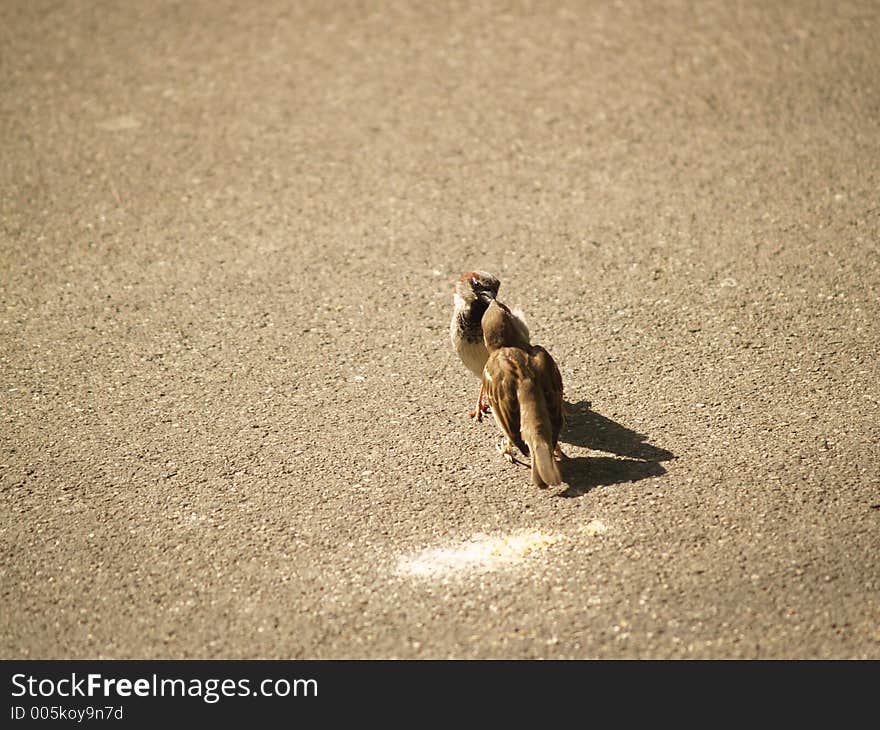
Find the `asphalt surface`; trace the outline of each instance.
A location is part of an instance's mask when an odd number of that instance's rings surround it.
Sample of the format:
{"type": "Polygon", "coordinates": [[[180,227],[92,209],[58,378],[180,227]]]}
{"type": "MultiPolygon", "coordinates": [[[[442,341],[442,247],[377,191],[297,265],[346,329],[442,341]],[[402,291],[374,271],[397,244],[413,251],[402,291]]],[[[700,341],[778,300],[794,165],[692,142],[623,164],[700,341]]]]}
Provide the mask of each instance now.
{"type": "Polygon", "coordinates": [[[422,3],[54,2],[17,0],[0,4],[0,597],[0,657],[12,658],[880,658],[880,367],[880,10],[875,2],[422,3]],[[535,341],[548,348],[562,368],[569,408],[564,487],[540,491],[496,453],[497,427],[468,421],[478,382],[456,359],[447,338],[454,280],[475,267],[500,276],[502,301],[525,310],[535,341]]]}

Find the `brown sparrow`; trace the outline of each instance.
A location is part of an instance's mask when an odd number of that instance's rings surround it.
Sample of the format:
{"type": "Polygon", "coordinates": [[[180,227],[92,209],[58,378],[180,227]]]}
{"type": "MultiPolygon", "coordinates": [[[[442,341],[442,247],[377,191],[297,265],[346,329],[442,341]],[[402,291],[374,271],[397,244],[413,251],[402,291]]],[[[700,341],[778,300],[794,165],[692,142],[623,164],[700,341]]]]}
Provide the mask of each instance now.
{"type": "MultiPolygon", "coordinates": [[[[453,297],[454,307],[450,325],[450,333],[453,346],[463,364],[476,376],[482,378],[483,370],[489,355],[484,342],[481,320],[489,305],[497,296],[501,282],[492,274],[480,270],[462,274],[455,286],[453,297]]],[[[505,307],[519,336],[529,343],[529,331],[521,312],[511,312],[505,307]]],[[[481,422],[485,407],[483,403],[483,387],[481,383],[476,409],[468,414],[481,422]]]]}
{"type": "Polygon", "coordinates": [[[531,482],[540,487],[559,484],[563,481],[554,455],[561,453],[558,448],[559,435],[564,424],[563,387],[560,371],[552,357],[543,347],[530,345],[511,325],[512,316],[503,304],[493,300],[488,306],[482,320],[484,340],[489,356],[483,371],[483,385],[496,422],[506,437],[506,443],[499,449],[506,459],[514,461],[511,447],[515,446],[523,453],[531,456],[531,482]]]}

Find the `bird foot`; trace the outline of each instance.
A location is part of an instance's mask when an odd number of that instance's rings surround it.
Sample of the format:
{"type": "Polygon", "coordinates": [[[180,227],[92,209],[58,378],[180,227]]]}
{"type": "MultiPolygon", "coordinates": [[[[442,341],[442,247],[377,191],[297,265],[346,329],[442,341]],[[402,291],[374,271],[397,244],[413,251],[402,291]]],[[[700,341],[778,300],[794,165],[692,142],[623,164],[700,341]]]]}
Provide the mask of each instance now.
{"type": "Polygon", "coordinates": [[[512,464],[516,461],[513,455],[512,450],[512,445],[507,441],[502,441],[496,447],[499,452],[506,460],[512,464]]]}
{"type": "Polygon", "coordinates": [[[561,461],[564,459],[570,458],[562,451],[561,447],[557,444],[555,448],[553,453],[554,457],[557,461],[561,461]]]}
{"type": "Polygon", "coordinates": [[[499,453],[503,456],[505,460],[514,465],[529,467],[529,464],[519,460],[515,457],[513,452],[514,448],[512,444],[508,441],[503,441],[496,446],[499,453]]]}

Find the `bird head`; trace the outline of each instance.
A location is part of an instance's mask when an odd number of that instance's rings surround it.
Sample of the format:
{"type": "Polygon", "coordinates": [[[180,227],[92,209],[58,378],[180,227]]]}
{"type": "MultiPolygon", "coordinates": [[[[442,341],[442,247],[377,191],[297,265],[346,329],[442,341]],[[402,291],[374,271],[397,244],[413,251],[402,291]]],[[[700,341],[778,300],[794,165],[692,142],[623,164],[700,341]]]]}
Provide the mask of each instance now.
{"type": "Polygon", "coordinates": [[[467,303],[471,303],[480,300],[487,304],[496,298],[500,287],[500,281],[492,274],[482,271],[473,271],[462,274],[455,287],[455,293],[467,303]]]}

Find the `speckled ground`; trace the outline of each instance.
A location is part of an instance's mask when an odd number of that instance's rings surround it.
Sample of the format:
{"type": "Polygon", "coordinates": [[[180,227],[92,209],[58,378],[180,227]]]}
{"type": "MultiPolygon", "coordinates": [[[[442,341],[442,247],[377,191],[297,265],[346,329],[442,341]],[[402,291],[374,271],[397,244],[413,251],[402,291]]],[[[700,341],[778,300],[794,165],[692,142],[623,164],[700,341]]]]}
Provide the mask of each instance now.
{"type": "Polygon", "coordinates": [[[364,657],[880,658],[880,367],[880,176],[880,13],[875,2],[433,3],[419,10],[401,4],[238,2],[63,3],[14,1],[0,5],[0,554],[0,655],[4,658],[303,658],[364,657]],[[569,410],[564,489],[540,491],[497,455],[495,424],[467,421],[478,383],[456,360],[447,340],[452,284],[462,271],[479,267],[499,274],[503,301],[525,309],[535,341],[549,348],[563,371],[569,410]]]}

